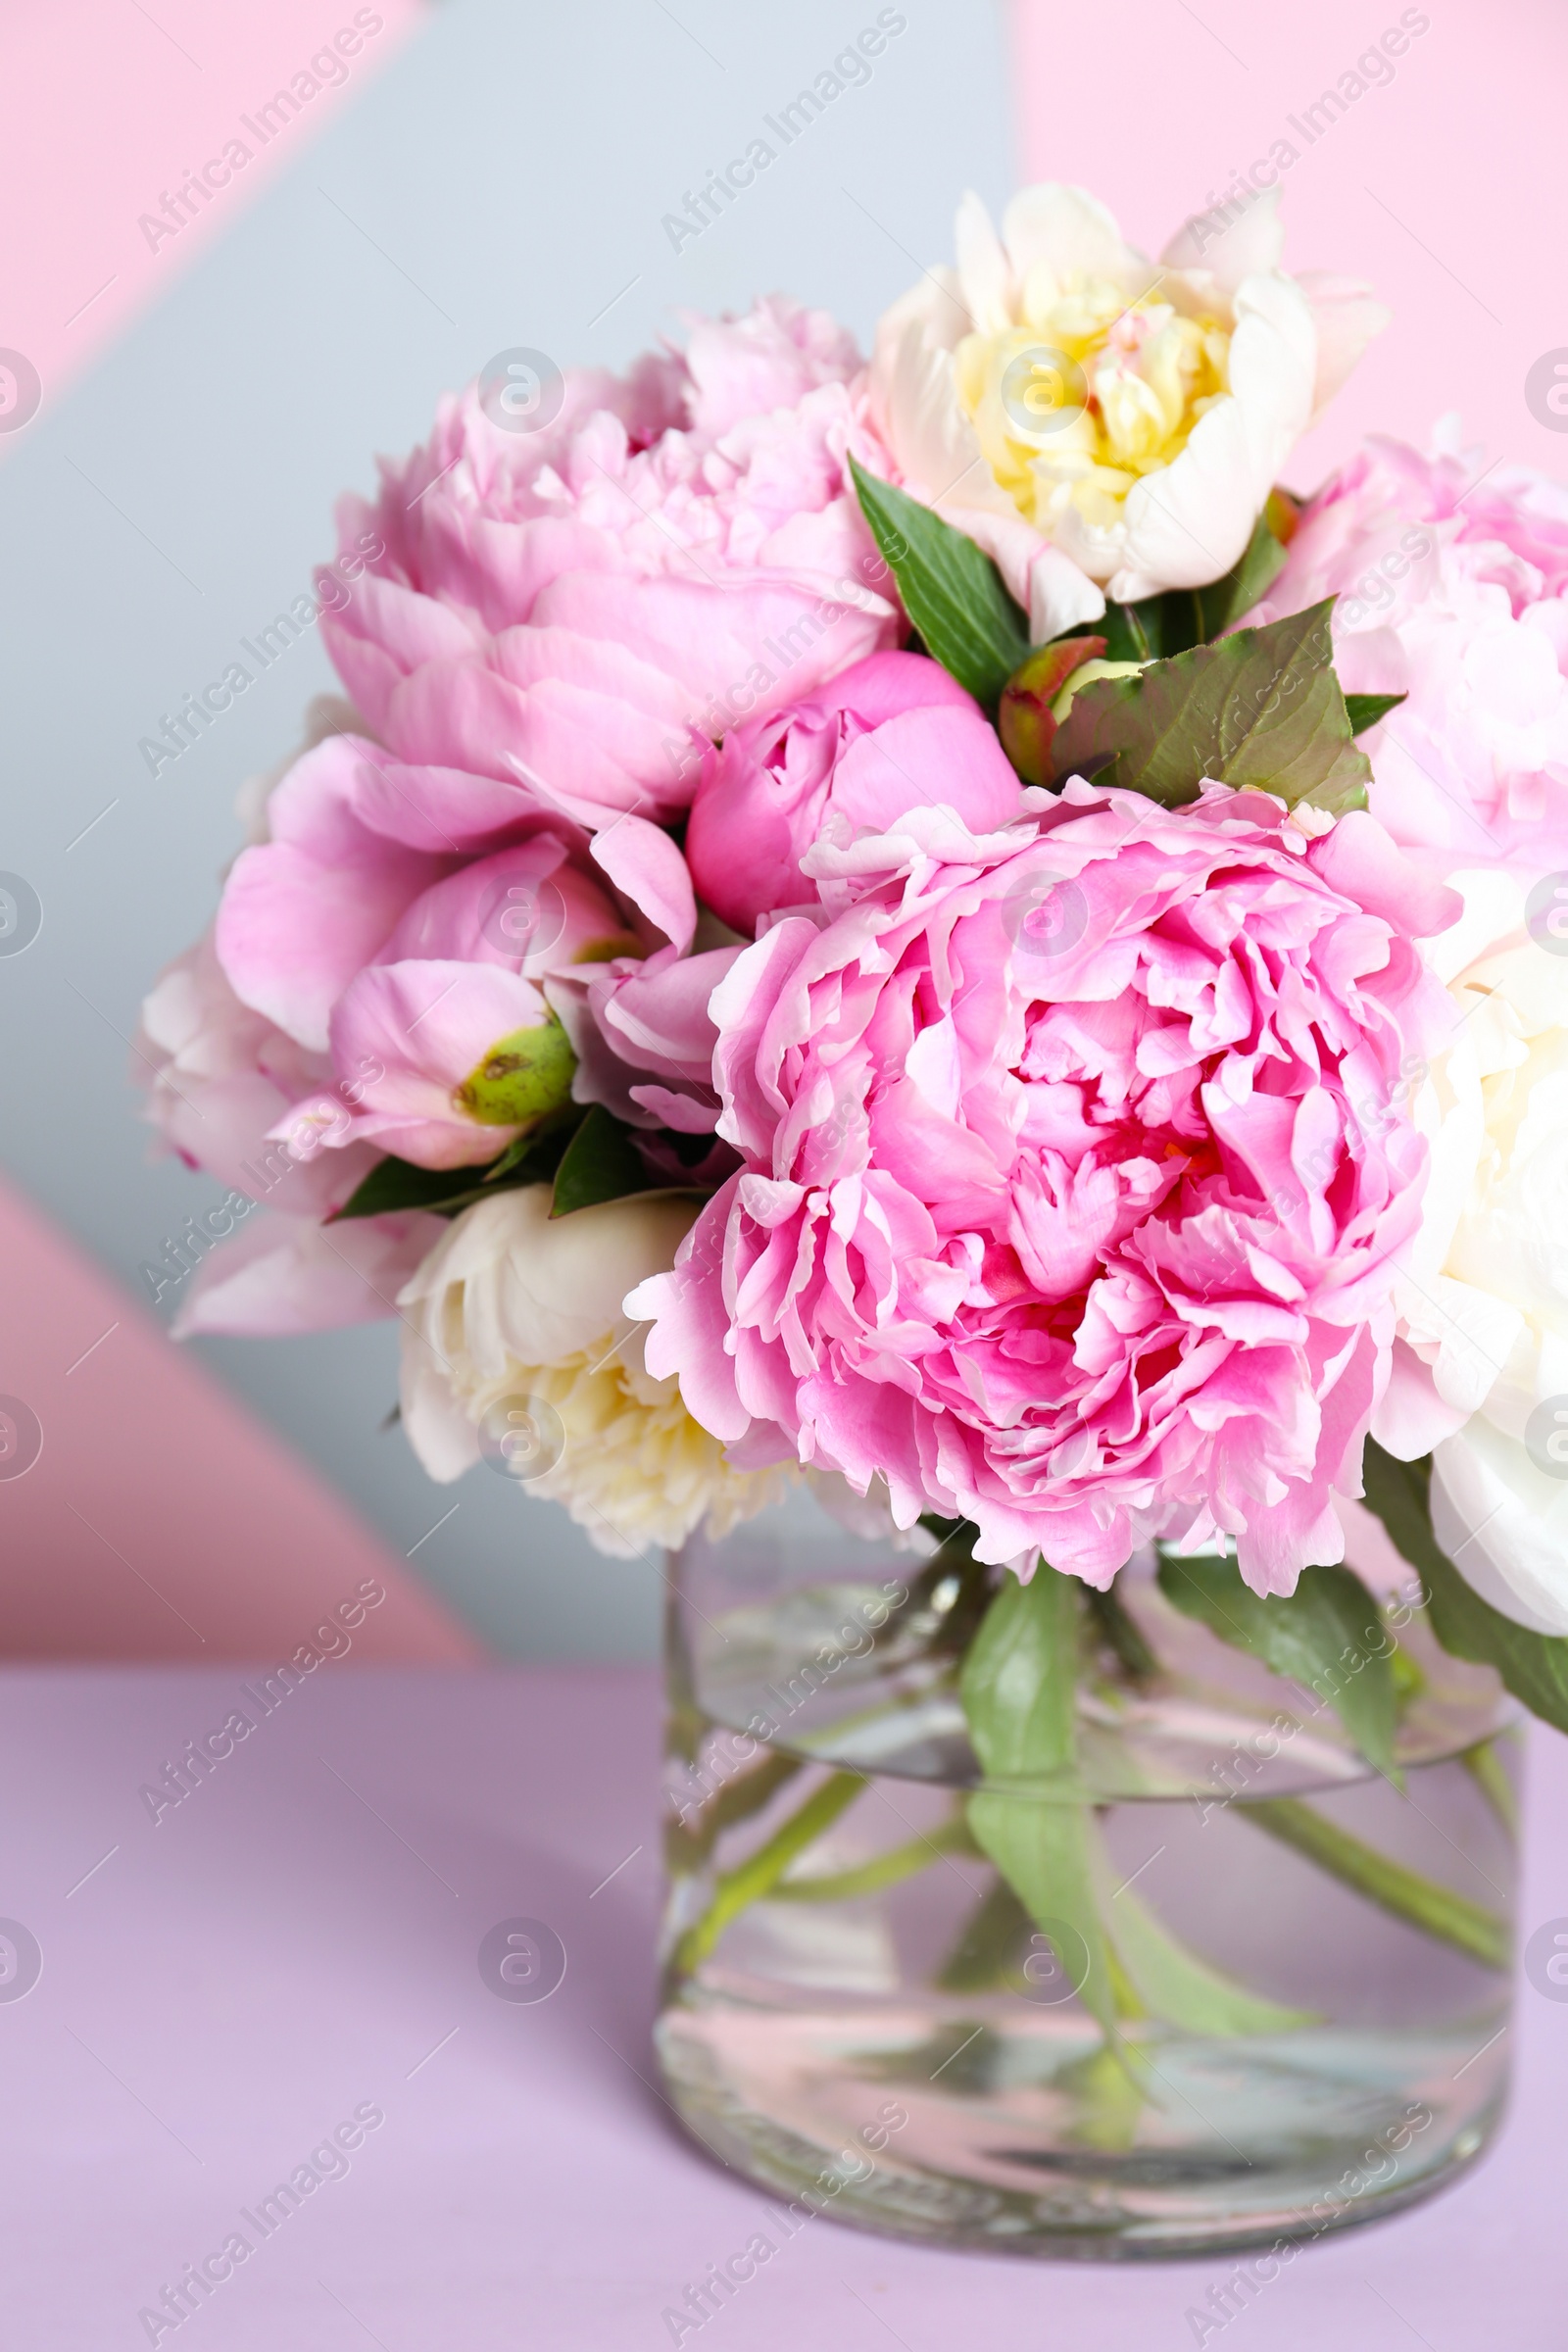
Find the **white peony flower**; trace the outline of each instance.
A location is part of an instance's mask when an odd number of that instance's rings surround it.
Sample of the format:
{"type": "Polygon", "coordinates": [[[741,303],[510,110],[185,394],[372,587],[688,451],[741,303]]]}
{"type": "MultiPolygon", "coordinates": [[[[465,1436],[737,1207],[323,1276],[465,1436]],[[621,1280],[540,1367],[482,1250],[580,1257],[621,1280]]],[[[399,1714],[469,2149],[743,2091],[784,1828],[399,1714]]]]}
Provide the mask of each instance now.
{"type": "Polygon", "coordinates": [[[956,269],[929,272],[879,322],[871,379],[873,416],[908,487],[994,556],[1040,641],[1103,613],[1105,593],[1121,603],[1218,579],[1240,559],[1289,450],[1388,316],[1361,287],[1337,280],[1295,280],[1281,272],[1276,190],[1226,228],[1207,218],[1187,224],[1155,267],[1124,243],[1110,214],[1082,188],[1048,183],[1018,192],[1006,208],[1000,241],[978,197],[965,195],[956,224],[956,269]]]}
{"type": "Polygon", "coordinates": [[[1495,1607],[1542,1632],[1568,1633],[1568,936],[1553,936],[1550,879],[1494,867],[1449,876],[1465,900],[1464,919],[1424,949],[1454,997],[1458,1020],[1454,1042],[1418,1091],[1413,1113],[1432,1144],[1431,1169],[1416,1249],[1396,1294],[1405,1348],[1377,1427],[1382,1440],[1405,1458],[1433,1449],[1433,1520],[1439,1540],[1468,1581],[1495,1607]]]}
{"type": "Polygon", "coordinates": [[[448,1483],[484,1456],[535,1494],[562,1502],[600,1549],[619,1557],[681,1544],[705,1518],[715,1537],[781,1495],[784,1473],[734,1471],[718,1443],[685,1411],[675,1379],[655,1379],[644,1369],[642,1330],[623,1312],[622,1299],[646,1277],[668,1269],[694,1216],[691,1200],[640,1195],[551,1219],[551,1186],[514,1188],[462,1213],[398,1296],[404,1319],[402,1404],[406,1434],[430,1477],[448,1483]]]}

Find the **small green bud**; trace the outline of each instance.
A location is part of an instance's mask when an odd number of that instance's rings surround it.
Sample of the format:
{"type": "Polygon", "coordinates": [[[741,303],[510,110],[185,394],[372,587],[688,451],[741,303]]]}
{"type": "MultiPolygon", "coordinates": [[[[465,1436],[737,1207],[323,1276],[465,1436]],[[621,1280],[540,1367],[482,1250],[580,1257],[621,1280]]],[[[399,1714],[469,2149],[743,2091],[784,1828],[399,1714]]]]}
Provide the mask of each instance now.
{"type": "Polygon", "coordinates": [[[568,1102],[577,1058],[559,1019],[553,1014],[544,1023],[509,1034],[492,1046],[472,1072],[455,1090],[456,1103],[477,1124],[528,1127],[568,1102]]]}
{"type": "Polygon", "coordinates": [[[1053,779],[1052,744],[1057,722],[1052,706],[1073,672],[1106,652],[1106,641],[1101,636],[1063,638],[1033,650],[1003,691],[997,722],[1003,746],[1015,769],[1027,784],[1049,785],[1053,779]]]}

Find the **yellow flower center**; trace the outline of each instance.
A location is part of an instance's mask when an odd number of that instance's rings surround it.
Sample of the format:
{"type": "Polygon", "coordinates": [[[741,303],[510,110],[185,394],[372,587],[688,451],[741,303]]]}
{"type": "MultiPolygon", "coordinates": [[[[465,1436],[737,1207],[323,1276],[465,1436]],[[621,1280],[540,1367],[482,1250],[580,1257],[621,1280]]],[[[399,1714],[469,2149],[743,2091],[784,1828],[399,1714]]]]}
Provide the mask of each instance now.
{"type": "Polygon", "coordinates": [[[994,476],[1028,519],[1047,532],[1068,504],[1091,525],[1112,526],[1137,480],[1169,465],[1185,446],[1198,419],[1228,391],[1229,328],[1212,316],[1187,317],[1158,297],[1158,284],[1129,305],[1122,288],[1109,280],[1061,281],[1038,269],[1024,284],[1017,323],[1001,331],[967,334],[955,351],[956,385],[994,476]]]}

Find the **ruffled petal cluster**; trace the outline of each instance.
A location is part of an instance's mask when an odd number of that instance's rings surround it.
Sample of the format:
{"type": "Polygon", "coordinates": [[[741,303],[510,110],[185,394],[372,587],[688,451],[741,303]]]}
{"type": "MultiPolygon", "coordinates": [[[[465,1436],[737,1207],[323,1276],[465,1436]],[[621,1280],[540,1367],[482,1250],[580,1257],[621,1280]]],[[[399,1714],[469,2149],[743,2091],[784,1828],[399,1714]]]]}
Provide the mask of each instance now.
{"type": "Polygon", "coordinates": [[[1333,596],[1336,667],[1348,692],[1403,695],[1406,699],[1365,740],[1373,756],[1372,807],[1395,838],[1443,869],[1520,859],[1542,870],[1568,863],[1568,490],[1524,467],[1487,466],[1477,453],[1461,453],[1452,423],[1441,430],[1432,458],[1392,440],[1372,439],[1306,508],[1268,600],[1247,620],[1262,622],[1333,596]]]}
{"type": "Polygon", "coordinates": [[[1417,1228],[1427,1153],[1400,1091],[1405,1058],[1446,1035],[1447,1004],[1409,940],[1453,919],[1453,894],[1418,879],[1371,817],[1353,814],[1312,839],[1270,798],[1209,787],[1198,806],[1169,813],[1138,796],[1074,784],[1031,821],[976,836],[950,809],[914,809],[888,835],[825,841],[808,856],[823,904],[779,920],[734,960],[711,1000],[721,1131],[746,1163],[700,1218],[672,1272],[645,1283],[628,1305],[655,1320],[646,1361],[744,1461],[777,1452],[841,1472],[858,1492],[885,1476],[901,1526],[931,1509],[975,1519],[984,1559],[1050,1563],[1103,1585],[1149,1536],[1232,1541],[1255,1590],[1290,1591],[1303,1565],[1344,1556],[1333,1494],[1358,1492],[1361,1441],[1390,1373],[1397,1268],[1417,1228]]]}
{"type": "Polygon", "coordinates": [[[339,524],[345,545],[379,542],[385,550],[324,632],[334,662],[374,732],[400,760],[518,787],[590,826],[625,810],[670,815],[691,801],[702,749],[744,713],[769,710],[898,636],[899,610],[848,477],[849,452],[882,471],[889,463],[865,417],[864,370],[850,339],[825,317],[775,298],[739,320],[697,320],[684,354],[647,360],[625,379],[573,370],[557,387],[559,413],[514,418],[480,385],[443,403],[433,439],[401,466],[386,466],[376,501],[344,500],[339,524]]]}
{"type": "Polygon", "coordinates": [[[1453,875],[1464,902],[1463,919],[1427,948],[1430,960],[1450,989],[1456,1018],[1450,1045],[1412,1073],[1413,1112],[1430,1145],[1431,1174],[1423,1222],[1396,1291],[1402,1340],[1376,1432],[1394,1452],[1409,1457],[1433,1451],[1433,1516],[1440,1539],[1471,1583],[1504,1613],[1551,1634],[1568,1634],[1568,874],[1542,886],[1530,873],[1488,866],[1453,875]]]}
{"type": "Polygon", "coordinates": [[[477,1462],[487,1434],[491,1463],[543,1498],[561,1501],[601,1549],[621,1557],[679,1544],[705,1520],[716,1536],[777,1495],[778,1477],[730,1468],[720,1444],[687,1412],[674,1379],[651,1377],[643,1362],[643,1335],[622,1312],[623,1296],[650,1272],[668,1265],[691,1221],[692,1203],[664,1198],[610,1203],[552,1221],[548,1186],[516,1189],[463,1214],[403,1289],[403,1419],[410,1441],[432,1478],[450,1482],[477,1462]],[[526,1447],[516,1459],[506,1458],[514,1424],[526,1447]]]}

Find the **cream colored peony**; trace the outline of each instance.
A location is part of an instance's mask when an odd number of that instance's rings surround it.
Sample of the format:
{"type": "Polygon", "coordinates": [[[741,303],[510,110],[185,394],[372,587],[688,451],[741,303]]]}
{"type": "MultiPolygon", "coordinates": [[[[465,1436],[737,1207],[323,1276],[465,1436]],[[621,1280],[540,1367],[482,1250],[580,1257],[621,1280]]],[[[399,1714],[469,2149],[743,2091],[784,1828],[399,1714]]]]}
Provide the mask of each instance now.
{"type": "Polygon", "coordinates": [[[398,1296],[404,1321],[402,1406],[406,1433],[431,1478],[448,1483],[484,1457],[538,1496],[561,1501],[600,1549],[619,1557],[682,1543],[705,1518],[716,1536],[779,1496],[784,1473],[732,1471],[718,1443],[686,1413],[675,1379],[654,1380],[643,1367],[643,1333],[622,1310],[623,1298],[644,1278],[668,1269],[695,1213],[691,1201],[666,1196],[633,1197],[551,1220],[549,1185],[510,1190],[462,1213],[398,1296]]]}
{"type": "Polygon", "coordinates": [[[1122,603],[1220,578],[1239,559],[1292,446],[1388,316],[1359,285],[1283,275],[1276,190],[1226,227],[1212,215],[1188,223],[1155,267],[1124,243],[1112,216],[1082,188],[1047,183],[1020,191],[1006,207],[1000,240],[979,198],[966,194],[956,219],[956,269],[930,271],[879,322],[871,380],[873,416],[907,486],[994,556],[1040,642],[1104,612],[1104,593],[1122,603]]]}
{"type": "Polygon", "coordinates": [[[1407,1458],[1433,1448],[1433,1515],[1438,1539],[1475,1589],[1503,1612],[1541,1631],[1568,1634],[1568,934],[1553,936],[1550,880],[1492,867],[1448,877],[1466,900],[1463,920],[1424,949],[1454,997],[1458,1020],[1454,1043],[1416,1094],[1414,1114],[1432,1143],[1432,1164],[1417,1247],[1397,1295],[1406,1348],[1377,1427],[1386,1445],[1407,1458]]]}

